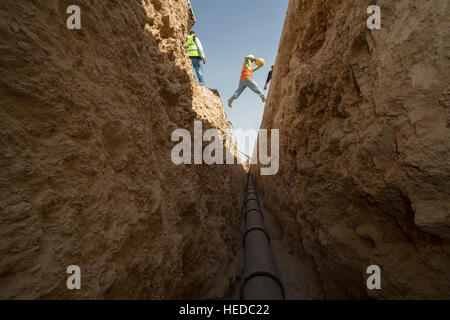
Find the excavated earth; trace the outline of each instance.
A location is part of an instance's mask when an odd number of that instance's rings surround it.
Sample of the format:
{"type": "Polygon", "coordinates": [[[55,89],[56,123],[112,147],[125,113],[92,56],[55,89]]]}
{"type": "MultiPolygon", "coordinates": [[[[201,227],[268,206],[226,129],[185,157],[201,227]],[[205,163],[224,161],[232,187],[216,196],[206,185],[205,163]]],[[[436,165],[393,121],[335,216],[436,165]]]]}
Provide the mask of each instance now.
{"type": "MultiPolygon", "coordinates": [[[[235,296],[241,255],[240,217],[246,173],[241,165],[176,165],[171,161],[172,133],[179,128],[194,132],[194,120],[202,120],[203,129],[218,128],[224,139],[229,125],[219,94],[195,82],[186,52],[186,36],[195,20],[189,1],[163,0],[123,1],[76,1],[82,12],[82,30],[70,30],[66,27],[68,0],[50,1],[6,0],[0,2],[0,291],[1,299],[215,299],[235,296]],[[81,267],[81,290],[67,290],[67,269],[71,264],[81,267]]],[[[277,264],[290,299],[373,298],[380,299],[431,298],[450,299],[450,41],[449,2],[440,0],[355,1],[290,0],[262,128],[280,130],[280,170],[276,175],[256,177],[277,264]],[[375,2],[382,9],[382,29],[366,29],[367,7],[375,2]],[[381,266],[381,290],[369,290],[366,286],[368,265],[381,266]]],[[[226,151],[238,158],[237,145],[230,144],[226,151]]],[[[258,176],[260,166],[251,167],[258,176]]]]}
{"type": "MultiPolygon", "coordinates": [[[[305,254],[313,258],[326,298],[431,298],[450,299],[450,121],[450,21],[448,1],[434,0],[380,0],[375,2],[381,9],[381,30],[369,30],[366,25],[367,9],[374,1],[347,1],[291,0],[288,11],[262,125],[262,129],[280,129],[280,169],[277,175],[260,177],[258,187],[264,198],[265,207],[275,215],[285,240],[299,258],[305,254]],[[366,286],[367,268],[370,264],[381,267],[381,290],[368,290],[366,286]]],[[[255,174],[259,174],[259,167],[255,166],[255,174]]]]}
{"type": "MultiPolygon", "coordinates": [[[[240,246],[239,218],[245,174],[241,165],[174,165],[171,160],[171,133],[179,127],[193,132],[194,120],[203,120],[203,129],[216,128],[224,134],[229,126],[220,97],[194,81],[190,62],[186,55],[186,36],[195,21],[188,1],[99,1],[79,0],[82,20],[81,30],[68,30],[66,8],[73,3],[67,0],[51,1],[6,0],[0,2],[0,258],[0,298],[50,299],[152,298],[220,298],[230,293],[238,272],[237,252],[240,246]],[[81,267],[81,290],[67,290],[68,265],[81,267]]],[[[236,156],[235,146],[227,150],[236,156]]]]}

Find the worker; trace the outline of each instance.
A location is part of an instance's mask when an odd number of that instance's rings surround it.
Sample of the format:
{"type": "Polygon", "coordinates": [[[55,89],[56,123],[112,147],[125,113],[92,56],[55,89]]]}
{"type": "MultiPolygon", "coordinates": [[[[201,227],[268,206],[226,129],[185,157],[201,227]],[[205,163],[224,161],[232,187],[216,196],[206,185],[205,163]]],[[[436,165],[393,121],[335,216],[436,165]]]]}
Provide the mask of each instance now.
{"type": "Polygon", "coordinates": [[[257,94],[261,97],[262,102],[266,102],[266,98],[263,92],[253,78],[253,72],[261,68],[261,66],[253,67],[253,63],[256,63],[256,59],[253,55],[249,55],[245,57],[238,88],[233,95],[228,101],[228,105],[231,109],[233,101],[237,99],[246,88],[248,87],[257,94]]]}
{"type": "Polygon", "coordinates": [[[188,55],[191,60],[193,68],[197,76],[197,81],[204,85],[205,85],[205,82],[203,73],[202,60],[205,65],[206,61],[205,55],[202,44],[201,44],[200,40],[194,31],[191,31],[188,37],[188,55]]]}
{"type": "Polygon", "coordinates": [[[268,74],[268,75],[264,89],[265,90],[267,90],[267,87],[270,81],[271,81],[273,70],[273,64],[270,71],[268,74]]]}

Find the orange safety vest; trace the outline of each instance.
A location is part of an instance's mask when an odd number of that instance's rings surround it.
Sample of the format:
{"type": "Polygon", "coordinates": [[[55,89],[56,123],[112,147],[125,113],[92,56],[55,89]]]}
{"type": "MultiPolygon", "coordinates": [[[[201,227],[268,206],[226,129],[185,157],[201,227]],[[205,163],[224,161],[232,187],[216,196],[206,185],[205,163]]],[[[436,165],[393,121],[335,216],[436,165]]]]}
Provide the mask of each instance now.
{"type": "Polygon", "coordinates": [[[253,77],[253,64],[251,64],[251,69],[248,69],[246,66],[245,62],[244,61],[243,68],[241,74],[240,80],[247,79],[252,79],[253,77]]]}

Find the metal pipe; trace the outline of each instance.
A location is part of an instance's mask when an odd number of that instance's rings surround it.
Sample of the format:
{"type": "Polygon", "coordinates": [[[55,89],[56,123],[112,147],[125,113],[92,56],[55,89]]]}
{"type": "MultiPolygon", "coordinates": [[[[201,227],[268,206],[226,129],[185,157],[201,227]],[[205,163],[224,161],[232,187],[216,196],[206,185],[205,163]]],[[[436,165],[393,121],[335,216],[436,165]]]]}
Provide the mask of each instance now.
{"type": "Polygon", "coordinates": [[[242,300],[285,300],[285,291],[282,283],[279,277],[272,251],[270,241],[270,236],[266,229],[264,222],[264,215],[260,207],[258,195],[256,190],[254,178],[249,174],[247,180],[243,207],[244,231],[243,241],[244,255],[244,263],[240,294],[242,300]]]}

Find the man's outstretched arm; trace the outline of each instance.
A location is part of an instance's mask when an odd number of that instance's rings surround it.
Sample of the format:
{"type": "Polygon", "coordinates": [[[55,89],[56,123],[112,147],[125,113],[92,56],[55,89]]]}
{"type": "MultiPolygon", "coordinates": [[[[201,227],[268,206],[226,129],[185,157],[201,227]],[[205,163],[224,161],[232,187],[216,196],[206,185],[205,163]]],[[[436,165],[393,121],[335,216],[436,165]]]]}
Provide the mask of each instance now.
{"type": "Polygon", "coordinates": [[[204,64],[206,64],[206,59],[204,50],[201,42],[199,38],[197,37],[195,37],[195,41],[199,51],[204,64]]]}

